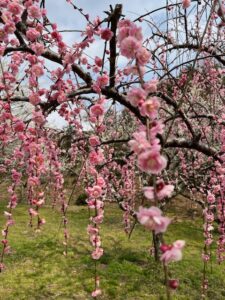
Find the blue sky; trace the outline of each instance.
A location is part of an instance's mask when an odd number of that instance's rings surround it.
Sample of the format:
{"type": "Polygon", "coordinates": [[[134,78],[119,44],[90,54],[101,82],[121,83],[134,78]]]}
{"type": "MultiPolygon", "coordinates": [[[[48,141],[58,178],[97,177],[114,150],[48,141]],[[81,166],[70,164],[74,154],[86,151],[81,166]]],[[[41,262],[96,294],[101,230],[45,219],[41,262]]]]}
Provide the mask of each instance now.
{"type": "MultiPolygon", "coordinates": [[[[97,15],[104,16],[103,11],[108,10],[110,4],[114,6],[115,4],[119,3],[123,5],[123,13],[129,17],[134,18],[146,12],[165,5],[167,0],[127,0],[123,1],[115,0],[75,0],[74,4],[83,9],[85,13],[89,13],[92,18],[97,15]]],[[[80,24],[80,19],[78,13],[71,9],[71,5],[64,0],[46,0],[46,7],[51,20],[55,19],[59,24],[67,27],[71,25],[76,27],[80,24]]]]}

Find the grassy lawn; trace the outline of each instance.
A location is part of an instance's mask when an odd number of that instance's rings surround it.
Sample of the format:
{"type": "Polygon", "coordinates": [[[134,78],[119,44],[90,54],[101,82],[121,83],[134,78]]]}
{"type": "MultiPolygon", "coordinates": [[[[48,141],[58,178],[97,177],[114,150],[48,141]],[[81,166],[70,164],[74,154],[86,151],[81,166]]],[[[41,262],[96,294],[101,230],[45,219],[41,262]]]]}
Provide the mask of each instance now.
{"type": "MultiPolygon", "coordinates": [[[[5,257],[6,270],[0,276],[0,299],[24,299],[28,300],[37,299],[91,299],[90,294],[93,289],[94,262],[90,257],[90,248],[86,228],[88,221],[88,212],[86,207],[71,207],[68,213],[69,219],[70,241],[68,256],[63,257],[62,232],[58,232],[59,224],[61,219],[60,213],[49,208],[42,208],[42,214],[48,221],[39,234],[28,226],[27,206],[19,205],[15,211],[16,226],[10,228],[9,238],[12,248],[12,253],[5,257]]],[[[163,282],[163,275],[161,266],[155,264],[149,253],[151,238],[150,233],[138,225],[129,240],[123,231],[122,218],[122,213],[114,204],[106,204],[105,222],[101,227],[103,246],[105,253],[98,263],[98,268],[101,280],[101,287],[104,291],[101,299],[133,299],[164,299],[165,292],[163,282]]],[[[184,259],[180,262],[172,264],[170,268],[174,278],[180,278],[180,287],[171,299],[200,299],[202,271],[203,264],[201,260],[202,242],[202,227],[200,217],[194,220],[178,218],[169,228],[166,239],[171,242],[177,239],[185,239],[187,244],[184,253],[184,259]]],[[[225,285],[224,266],[218,266],[214,260],[208,271],[209,284],[208,299],[225,299],[225,285]]],[[[5,206],[1,204],[1,226],[4,221],[2,216],[5,206]]]]}

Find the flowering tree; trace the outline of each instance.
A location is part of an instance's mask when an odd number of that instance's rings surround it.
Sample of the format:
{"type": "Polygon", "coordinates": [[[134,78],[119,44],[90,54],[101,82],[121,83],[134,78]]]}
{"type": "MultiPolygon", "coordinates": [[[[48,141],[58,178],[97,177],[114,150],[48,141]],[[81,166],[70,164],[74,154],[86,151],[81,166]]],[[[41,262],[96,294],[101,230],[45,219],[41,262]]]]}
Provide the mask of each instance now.
{"type": "MultiPolygon", "coordinates": [[[[104,218],[104,199],[116,200],[124,213],[125,232],[132,233],[131,221],[138,222],[152,232],[155,259],[161,261],[164,269],[167,298],[170,299],[170,288],[177,288],[179,282],[168,277],[168,266],[170,262],[180,260],[185,242],[177,239],[171,246],[164,240],[163,235],[171,221],[163,212],[163,208],[173,194],[187,191],[191,200],[195,200],[197,191],[201,193],[201,202],[205,219],[204,230],[205,243],[203,257],[205,265],[210,259],[214,218],[219,220],[218,261],[223,262],[225,249],[224,182],[225,116],[224,111],[224,40],[225,8],[222,0],[189,1],[165,1],[165,6],[149,12],[133,20],[127,19],[123,14],[121,4],[109,8],[104,19],[97,17],[93,20],[71,1],[66,1],[86,22],[86,26],[72,46],[65,43],[63,35],[53,20],[49,20],[44,1],[0,0],[0,54],[1,58],[0,71],[0,140],[2,159],[0,172],[11,176],[12,182],[9,188],[9,203],[5,213],[6,221],[3,231],[0,271],[4,269],[4,257],[9,250],[9,228],[14,224],[13,211],[19,199],[15,189],[26,180],[26,196],[29,207],[30,225],[39,229],[46,222],[41,216],[41,208],[46,200],[46,191],[41,183],[43,177],[48,178],[48,191],[52,193],[53,206],[60,204],[63,217],[65,256],[67,252],[67,208],[72,196],[67,199],[64,190],[63,170],[74,168],[76,176],[73,191],[77,185],[83,185],[88,196],[87,203],[92,214],[87,230],[93,247],[92,258],[96,261],[95,284],[92,296],[97,298],[101,293],[96,263],[105,252],[101,246],[100,226],[104,218]],[[68,146],[66,154],[61,142],[68,137],[68,132],[58,135],[48,124],[48,116],[56,111],[68,124],[70,129],[68,146]],[[85,52],[98,41],[102,43],[101,52],[90,58],[85,52]],[[15,113],[15,102],[32,111],[27,118],[15,113]],[[159,10],[165,16],[160,24],[154,17],[159,10]],[[136,200],[141,189],[141,202],[136,200]]],[[[203,292],[207,289],[207,279],[204,273],[203,292]]]]}

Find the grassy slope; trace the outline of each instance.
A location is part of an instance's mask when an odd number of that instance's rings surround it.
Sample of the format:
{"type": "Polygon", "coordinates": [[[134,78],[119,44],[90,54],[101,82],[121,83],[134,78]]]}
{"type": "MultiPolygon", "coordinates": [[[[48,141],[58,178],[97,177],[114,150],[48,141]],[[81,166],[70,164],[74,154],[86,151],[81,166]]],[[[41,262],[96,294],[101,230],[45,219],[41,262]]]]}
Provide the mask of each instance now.
{"type": "MultiPolygon", "coordinates": [[[[91,248],[88,242],[86,231],[88,216],[87,208],[81,207],[73,207],[69,212],[70,243],[68,257],[63,257],[62,234],[58,234],[58,227],[61,219],[59,213],[46,208],[42,210],[42,214],[46,217],[47,223],[43,228],[41,233],[36,233],[28,227],[28,218],[25,206],[18,206],[15,211],[16,226],[12,227],[9,238],[14,252],[4,260],[7,266],[6,271],[0,275],[0,299],[24,299],[28,300],[39,299],[86,299],[90,299],[90,293],[93,288],[93,281],[94,265],[90,255],[91,248]]],[[[121,211],[117,209],[115,205],[106,205],[105,221],[101,228],[103,244],[105,253],[99,262],[98,267],[101,279],[101,286],[104,292],[101,298],[106,300],[115,299],[164,299],[163,275],[160,265],[156,265],[148,253],[151,238],[149,233],[139,226],[137,226],[129,242],[123,231],[121,211]]],[[[174,277],[179,277],[181,284],[177,292],[173,295],[173,299],[200,299],[200,292],[202,263],[200,258],[202,246],[202,233],[200,220],[191,221],[186,219],[170,225],[166,239],[171,242],[175,239],[185,239],[187,243],[184,253],[184,259],[180,262],[171,265],[171,270],[174,277]]],[[[212,274],[209,269],[209,286],[208,299],[225,299],[224,277],[223,266],[219,267],[213,262],[212,274]]],[[[4,210],[3,204],[1,204],[0,213],[4,210]]],[[[0,225],[4,224],[1,217],[0,225]]]]}

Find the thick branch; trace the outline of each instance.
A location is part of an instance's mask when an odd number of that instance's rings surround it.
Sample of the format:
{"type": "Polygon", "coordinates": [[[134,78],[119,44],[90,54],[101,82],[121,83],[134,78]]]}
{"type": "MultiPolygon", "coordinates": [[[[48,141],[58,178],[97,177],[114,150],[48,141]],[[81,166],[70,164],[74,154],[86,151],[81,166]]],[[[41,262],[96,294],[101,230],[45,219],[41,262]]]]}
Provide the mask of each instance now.
{"type": "Polygon", "coordinates": [[[110,41],[110,87],[114,87],[115,85],[115,80],[116,62],[116,55],[117,57],[116,48],[116,37],[117,25],[122,12],[122,6],[121,4],[117,4],[114,9],[110,18],[111,24],[111,30],[113,33],[114,34],[111,40],[110,41]]]}

